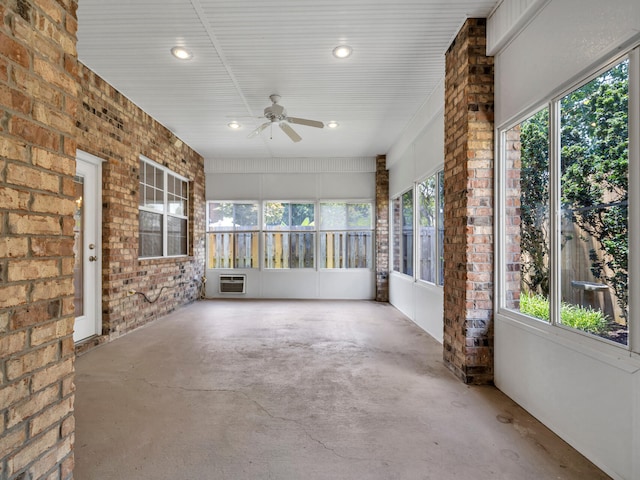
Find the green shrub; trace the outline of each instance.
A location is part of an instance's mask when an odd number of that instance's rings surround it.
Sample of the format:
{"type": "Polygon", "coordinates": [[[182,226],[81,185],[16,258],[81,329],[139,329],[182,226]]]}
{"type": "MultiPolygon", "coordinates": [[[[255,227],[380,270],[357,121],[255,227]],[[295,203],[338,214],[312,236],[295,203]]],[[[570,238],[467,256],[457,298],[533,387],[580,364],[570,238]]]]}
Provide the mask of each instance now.
{"type": "Polygon", "coordinates": [[[529,315],[542,320],[549,321],[549,302],[547,298],[541,295],[534,295],[523,293],[520,298],[520,311],[525,314],[529,315]]]}
{"type": "MultiPolygon", "coordinates": [[[[562,302],[561,307],[561,320],[562,324],[584,331],[595,334],[603,334],[607,329],[607,318],[601,311],[562,302]]],[[[541,295],[522,294],[520,298],[520,312],[549,322],[549,302],[547,298],[541,295]]]]}

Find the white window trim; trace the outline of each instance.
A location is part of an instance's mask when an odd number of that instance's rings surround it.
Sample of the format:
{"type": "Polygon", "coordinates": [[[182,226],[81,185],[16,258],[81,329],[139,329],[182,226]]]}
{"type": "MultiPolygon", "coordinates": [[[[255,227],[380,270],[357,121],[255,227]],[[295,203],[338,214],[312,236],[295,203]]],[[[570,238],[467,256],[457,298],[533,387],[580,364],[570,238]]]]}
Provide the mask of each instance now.
{"type": "MultiPolygon", "coordinates": [[[[138,205],[138,210],[162,215],[163,243],[163,254],[160,256],[153,256],[141,257],[138,251],[138,260],[149,260],[167,258],[175,258],[186,257],[189,255],[190,229],[188,213],[189,205],[189,180],[166,167],[154,161],[143,155],[139,155],[139,160],[152,165],[163,172],[163,183],[164,203],[162,212],[155,209],[138,205]],[[187,252],[183,254],[171,255],[167,255],[168,245],[167,239],[168,229],[168,218],[169,216],[187,221],[187,252]],[[183,216],[169,213],[168,204],[168,174],[186,183],[187,189],[187,214],[183,216]]],[[[139,191],[139,196],[143,193],[139,191]]]]}

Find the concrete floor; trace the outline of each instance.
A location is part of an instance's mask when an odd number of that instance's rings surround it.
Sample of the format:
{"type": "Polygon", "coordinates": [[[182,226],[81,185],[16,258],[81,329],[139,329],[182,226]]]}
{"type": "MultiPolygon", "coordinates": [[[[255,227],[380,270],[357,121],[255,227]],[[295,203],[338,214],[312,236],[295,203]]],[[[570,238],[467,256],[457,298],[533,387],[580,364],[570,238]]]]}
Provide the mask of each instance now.
{"type": "Polygon", "coordinates": [[[75,480],[144,479],[234,479],[358,479],[510,479],[601,479],[610,478],[493,387],[469,387],[459,382],[442,364],[442,347],[391,306],[372,302],[280,301],[199,301],[124,337],[88,352],[77,359],[75,480]]]}

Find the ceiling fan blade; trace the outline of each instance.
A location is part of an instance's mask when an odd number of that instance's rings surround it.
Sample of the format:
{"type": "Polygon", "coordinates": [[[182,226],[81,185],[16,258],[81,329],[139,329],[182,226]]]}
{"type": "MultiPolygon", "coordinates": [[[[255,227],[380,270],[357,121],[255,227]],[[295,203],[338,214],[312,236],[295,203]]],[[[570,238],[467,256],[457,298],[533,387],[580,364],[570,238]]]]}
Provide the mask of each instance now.
{"type": "Polygon", "coordinates": [[[268,122],[264,123],[254,130],[246,137],[248,138],[252,138],[256,136],[260,133],[271,124],[271,122],[268,122]]]}
{"type": "Polygon", "coordinates": [[[293,117],[287,117],[286,120],[294,124],[298,124],[308,126],[319,128],[323,128],[324,126],[323,122],[312,120],[293,117]]]}
{"type": "Polygon", "coordinates": [[[297,143],[298,142],[302,139],[287,123],[282,122],[279,124],[281,129],[287,134],[292,141],[297,143]]]}

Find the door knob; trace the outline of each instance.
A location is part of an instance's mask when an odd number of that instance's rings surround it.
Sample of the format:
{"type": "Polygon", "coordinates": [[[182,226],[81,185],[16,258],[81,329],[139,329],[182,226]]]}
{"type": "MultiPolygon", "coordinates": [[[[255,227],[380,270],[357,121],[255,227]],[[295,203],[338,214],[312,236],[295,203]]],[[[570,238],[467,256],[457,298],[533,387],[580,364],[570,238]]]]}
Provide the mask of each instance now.
{"type": "Polygon", "coordinates": [[[91,262],[93,262],[97,261],[97,256],[89,256],[88,260],[91,262]]]}

